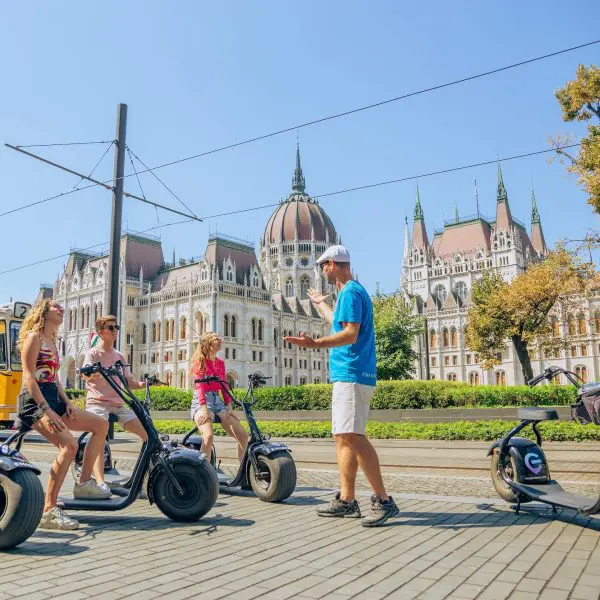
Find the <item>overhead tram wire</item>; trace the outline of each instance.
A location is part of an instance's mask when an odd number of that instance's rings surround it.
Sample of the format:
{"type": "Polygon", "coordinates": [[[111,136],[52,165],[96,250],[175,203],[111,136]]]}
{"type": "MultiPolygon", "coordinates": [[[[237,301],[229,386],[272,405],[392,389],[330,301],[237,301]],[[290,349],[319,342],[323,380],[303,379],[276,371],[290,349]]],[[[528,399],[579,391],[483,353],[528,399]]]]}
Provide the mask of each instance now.
{"type": "MultiPolygon", "coordinates": [[[[346,116],[395,102],[414,96],[449,87],[522,66],[600,43],[600,39],[581,44],[491,70],[442,84],[419,90],[347,111],[324,117],[251,138],[163,164],[137,172],[137,175],[157,170],[166,167],[234,148],[280,135],[295,130],[346,116]]],[[[64,195],[87,189],[94,186],[112,182],[114,180],[106,180],[101,183],[95,184],[46,198],[42,200],[22,206],[0,214],[0,217],[40,204],[59,198],[64,195]]],[[[101,142],[75,142],[66,144],[50,144],[47,146],[58,145],[69,145],[101,142]]],[[[134,174],[126,174],[124,178],[132,177],[134,174]]],[[[16,146],[16,148],[25,148],[33,146],[16,146]]]]}
{"type": "MultiPolygon", "coordinates": [[[[491,160],[434,171],[399,178],[335,191],[322,194],[316,194],[311,197],[318,199],[372,188],[415,180],[438,175],[445,174],[478,167],[524,158],[536,156],[556,151],[555,147],[543,150],[504,157],[491,160]]],[[[260,210],[266,208],[271,208],[279,205],[278,202],[269,204],[211,215],[203,216],[204,220],[260,210]]],[[[564,146],[564,148],[571,148],[580,146],[580,143],[564,146]]]]}
{"type": "MultiPolygon", "coordinates": [[[[436,171],[433,171],[421,174],[350,188],[313,196],[315,199],[372,188],[374,187],[409,181],[472,168],[529,157],[535,156],[556,151],[552,148],[539,151],[510,156],[436,171]]],[[[204,220],[260,210],[266,208],[272,208],[280,205],[280,202],[206,216],[201,218],[204,220]]],[[[69,256],[69,252],[55,257],[40,260],[30,264],[12,268],[4,271],[0,271],[0,275],[13,272],[48,262],[63,257],[69,256]]],[[[189,217],[183,220],[157,225],[141,231],[138,233],[147,233],[154,230],[177,225],[189,223],[197,220],[197,218],[189,217]]],[[[109,244],[105,242],[82,249],[85,250],[109,244]]],[[[578,147],[580,143],[564,146],[564,148],[578,147]]]]}
{"type": "MultiPolygon", "coordinates": [[[[94,173],[102,161],[108,153],[112,147],[115,141],[111,141],[100,158],[95,165],[88,175],[88,177],[91,177],[94,173]]],[[[73,189],[76,190],[81,182],[85,180],[82,176],[74,187],[73,185],[73,189]]]]}
{"type": "MultiPolygon", "coordinates": [[[[5,143],[5,146],[38,160],[42,162],[60,169],[71,174],[78,176],[104,188],[110,191],[114,191],[112,186],[104,182],[99,181],[69,168],[27,151],[21,148],[5,143]]],[[[123,192],[123,196],[137,200],[178,215],[191,218],[197,221],[202,221],[202,219],[194,215],[190,215],[158,203],[127,192],[123,192]]]]}
{"type": "Polygon", "coordinates": [[[114,140],[105,140],[101,141],[95,141],[79,142],[57,143],[44,144],[22,145],[18,145],[17,148],[25,148],[48,147],[66,146],[87,145],[91,145],[110,144],[114,143],[114,140]]]}
{"type": "MultiPolygon", "coordinates": [[[[127,148],[128,152],[136,158],[136,159],[157,181],[192,215],[196,216],[194,212],[181,200],[177,194],[154,173],[152,169],[148,168],[146,164],[128,147],[127,148]]],[[[136,175],[139,183],[139,175],[136,170],[136,175]]],[[[133,166],[133,160],[132,163],[133,166]]],[[[135,166],[134,169],[135,172],[135,166]]]]}
{"type": "MultiPolygon", "coordinates": [[[[139,172],[139,174],[156,170],[213,154],[263,140],[296,130],[347,116],[403,100],[408,98],[457,85],[526,65],[594,45],[600,44],[600,39],[598,39],[550,53],[494,69],[441,84],[432,86],[374,103],[312,120],[224,146],[176,160],[158,165],[139,172]]],[[[124,178],[132,176],[128,174],[124,178]]]]}

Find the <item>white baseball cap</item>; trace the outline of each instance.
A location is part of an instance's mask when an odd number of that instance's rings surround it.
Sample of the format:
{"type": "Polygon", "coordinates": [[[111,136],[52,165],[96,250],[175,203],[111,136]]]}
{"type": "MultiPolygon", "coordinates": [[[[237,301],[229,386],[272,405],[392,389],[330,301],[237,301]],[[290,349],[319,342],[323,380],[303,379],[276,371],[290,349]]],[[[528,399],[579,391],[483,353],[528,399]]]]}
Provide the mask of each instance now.
{"type": "Polygon", "coordinates": [[[348,250],[342,245],[333,245],[328,248],[317,260],[317,264],[321,264],[321,263],[329,260],[340,263],[350,263],[350,254],[348,250]]]}

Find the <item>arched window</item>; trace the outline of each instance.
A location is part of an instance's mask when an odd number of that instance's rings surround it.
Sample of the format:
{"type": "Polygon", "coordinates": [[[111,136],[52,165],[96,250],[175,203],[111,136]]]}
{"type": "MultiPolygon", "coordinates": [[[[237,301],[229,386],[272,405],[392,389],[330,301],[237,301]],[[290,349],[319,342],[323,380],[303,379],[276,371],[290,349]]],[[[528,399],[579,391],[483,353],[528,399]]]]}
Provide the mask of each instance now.
{"type": "Polygon", "coordinates": [[[578,366],[575,368],[575,372],[586,384],[588,381],[588,371],[586,366],[578,366]]]}
{"type": "Polygon", "coordinates": [[[96,303],[94,303],[94,313],[93,311],[94,317],[94,327],[96,322],[99,317],[98,310],[98,304],[96,303]]]}
{"type": "Polygon", "coordinates": [[[287,386],[291,386],[292,384],[292,379],[289,375],[285,377],[285,381],[284,385],[287,386]]]}
{"type": "Polygon", "coordinates": [[[73,321],[72,323],[73,311],[71,310],[69,310],[69,322],[68,329],[70,332],[73,328],[73,321]]]}
{"type": "Polygon", "coordinates": [[[452,327],[450,333],[450,342],[452,347],[456,347],[458,344],[458,335],[456,327],[452,327]]]}
{"type": "Polygon", "coordinates": [[[595,332],[596,334],[600,334],[600,311],[596,311],[594,315],[595,332]]]}
{"type": "Polygon", "coordinates": [[[142,344],[146,344],[147,342],[147,328],[146,324],[142,324],[142,344]]]}
{"type": "Polygon", "coordinates": [[[480,380],[479,377],[479,373],[475,372],[471,372],[469,375],[469,381],[470,385],[479,385],[480,380]]]}
{"type": "Polygon", "coordinates": [[[161,340],[161,323],[162,322],[158,321],[156,323],[156,340],[154,341],[160,342],[161,340]]]}
{"type": "Polygon", "coordinates": [[[231,266],[229,264],[226,271],[226,280],[229,282],[233,282],[233,271],[231,266]]]}
{"type": "Polygon", "coordinates": [[[308,297],[308,291],[310,286],[310,282],[308,276],[305,275],[301,277],[300,282],[300,295],[301,299],[307,299],[308,297]]]}
{"type": "Polygon", "coordinates": [[[90,327],[90,306],[88,305],[86,305],[85,310],[85,327],[88,328],[90,327]]]}
{"type": "Polygon", "coordinates": [[[279,337],[277,328],[274,328],[273,333],[273,342],[274,348],[278,348],[278,343],[279,337]]]}
{"type": "Polygon", "coordinates": [[[225,314],[223,318],[224,326],[224,336],[227,337],[229,336],[229,315],[225,314]]]}
{"type": "Polygon", "coordinates": [[[430,329],[430,346],[433,350],[434,349],[438,347],[438,337],[436,332],[434,329],[430,329]]]}
{"type": "Polygon", "coordinates": [[[456,380],[456,373],[448,373],[447,376],[447,380],[455,382],[456,380]]]}
{"type": "Polygon", "coordinates": [[[186,388],[186,374],[185,370],[180,370],[179,373],[179,383],[178,381],[179,388],[186,388]]]}
{"type": "Polygon", "coordinates": [[[185,340],[187,336],[187,320],[185,316],[181,318],[180,327],[180,339],[185,340]]]}
{"type": "Polygon", "coordinates": [[[434,288],[433,292],[433,296],[438,302],[441,307],[445,301],[447,297],[447,291],[446,289],[443,285],[439,284],[434,288]]]}
{"type": "Polygon", "coordinates": [[[578,330],[578,334],[581,335],[586,335],[587,333],[587,326],[585,318],[583,313],[580,312],[577,317],[578,330]]]}
{"type": "Polygon", "coordinates": [[[468,289],[466,283],[462,281],[458,281],[455,287],[455,292],[458,297],[463,301],[463,303],[466,301],[468,293],[468,289]]]}
{"type": "Polygon", "coordinates": [[[290,276],[286,279],[285,288],[285,293],[286,297],[290,297],[294,296],[294,285],[293,280],[290,276]]]}
{"type": "Polygon", "coordinates": [[[237,319],[235,315],[231,315],[230,329],[231,337],[236,339],[237,335],[237,319]]]}
{"type": "Polygon", "coordinates": [[[444,328],[442,332],[443,346],[445,348],[449,347],[449,332],[447,328],[444,328]]]}
{"type": "Polygon", "coordinates": [[[577,334],[576,327],[576,323],[575,319],[572,315],[568,315],[568,332],[570,336],[573,336],[577,334]]]}
{"type": "Polygon", "coordinates": [[[175,338],[174,325],[174,319],[171,319],[170,322],[170,339],[172,342],[175,338]]]}
{"type": "Polygon", "coordinates": [[[252,339],[255,340],[256,340],[257,332],[257,327],[256,320],[254,317],[251,321],[251,327],[252,339]]]}
{"type": "Polygon", "coordinates": [[[157,341],[157,329],[156,324],[154,321],[152,324],[151,340],[153,343],[157,341]]]}
{"type": "Polygon", "coordinates": [[[80,328],[83,329],[85,328],[85,307],[81,307],[80,324],[80,328]]]}
{"type": "Polygon", "coordinates": [[[165,374],[165,382],[167,385],[168,386],[172,386],[172,372],[168,371],[165,374]]]}
{"type": "Polygon", "coordinates": [[[495,375],[496,385],[502,386],[506,386],[506,373],[503,371],[496,371],[495,375]]]}
{"type": "Polygon", "coordinates": [[[553,316],[551,319],[552,336],[555,337],[559,337],[560,335],[560,329],[559,322],[557,317],[553,316]]]}
{"type": "Polygon", "coordinates": [[[228,374],[227,372],[226,379],[227,381],[231,387],[232,388],[236,388],[238,379],[237,375],[233,372],[229,372],[228,374]]]}
{"type": "Polygon", "coordinates": [[[101,301],[99,304],[99,317],[102,316],[103,316],[103,304],[101,301]]]}
{"type": "Polygon", "coordinates": [[[258,321],[258,339],[259,341],[263,341],[263,321],[262,319],[258,321]]]}
{"type": "Polygon", "coordinates": [[[73,329],[77,329],[78,328],[77,319],[77,308],[73,309],[73,329]]]}

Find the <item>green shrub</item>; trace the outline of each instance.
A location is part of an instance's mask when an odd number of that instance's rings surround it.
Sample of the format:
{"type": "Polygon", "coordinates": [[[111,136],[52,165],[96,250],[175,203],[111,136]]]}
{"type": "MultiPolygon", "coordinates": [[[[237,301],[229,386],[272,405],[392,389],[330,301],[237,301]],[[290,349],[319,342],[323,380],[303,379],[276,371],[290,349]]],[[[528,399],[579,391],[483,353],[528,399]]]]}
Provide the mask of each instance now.
{"type": "MultiPolygon", "coordinates": [[[[421,423],[407,422],[393,423],[368,421],[367,426],[367,436],[376,439],[436,440],[454,441],[459,440],[492,441],[502,437],[515,426],[517,422],[491,421],[436,423],[421,423]]],[[[258,423],[262,432],[277,437],[294,437],[327,438],[331,437],[331,423],[323,422],[267,421],[258,423]]],[[[544,439],[550,441],[600,441],[600,427],[585,427],[569,421],[565,422],[555,421],[540,423],[540,430],[544,439]]],[[[160,433],[181,434],[187,433],[191,425],[189,421],[173,420],[156,420],[155,424],[160,433]]],[[[219,425],[215,425],[215,435],[224,437],[225,433],[219,425]]],[[[528,428],[520,435],[534,439],[532,431],[528,428]]],[[[247,425],[244,421],[242,425],[247,429],[247,425]]]]}
{"type": "MultiPolygon", "coordinates": [[[[575,389],[571,386],[540,386],[533,388],[526,386],[472,386],[462,383],[431,381],[405,380],[407,381],[380,381],[377,385],[371,404],[371,409],[427,409],[475,407],[526,406],[564,406],[572,404],[575,399],[575,389]]],[[[263,387],[255,391],[255,410],[328,410],[331,405],[331,384],[314,384],[305,386],[263,387]]],[[[169,387],[152,387],[151,392],[153,410],[187,411],[191,407],[192,391],[169,387]]],[[[70,397],[85,397],[85,391],[78,390],[66,390],[70,397]]],[[[245,393],[245,389],[235,389],[236,396],[241,399],[245,393]]],[[[136,390],[136,396],[143,398],[145,390],[136,390]]]]}

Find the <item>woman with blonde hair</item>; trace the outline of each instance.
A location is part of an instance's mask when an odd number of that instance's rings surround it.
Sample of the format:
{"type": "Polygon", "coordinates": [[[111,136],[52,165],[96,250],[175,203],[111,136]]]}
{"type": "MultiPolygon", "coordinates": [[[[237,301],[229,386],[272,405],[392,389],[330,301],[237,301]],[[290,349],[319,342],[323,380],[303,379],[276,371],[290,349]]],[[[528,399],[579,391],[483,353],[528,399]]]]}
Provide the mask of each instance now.
{"type": "Polygon", "coordinates": [[[111,495],[99,488],[91,477],[92,469],[97,456],[102,452],[108,428],[108,421],[75,407],[68,398],[58,378],[60,362],[57,346],[57,331],[63,320],[64,309],[56,301],[46,299],[36,304],[25,318],[19,334],[18,347],[21,352],[23,368],[23,386],[18,400],[19,410],[17,425],[26,429],[31,427],[59,449],[59,454],[51,467],[40,528],[68,530],[78,529],[78,522],[66,515],[57,505],[58,495],[70,465],[75,457],[78,447],[76,440],[68,430],[88,431],[92,434],[86,448],[79,482],[75,483],[73,495],[79,499],[104,499],[111,495]]]}
{"type": "MultiPolygon", "coordinates": [[[[229,396],[223,392],[222,385],[216,382],[194,384],[194,394],[191,409],[191,416],[202,436],[203,440],[202,451],[210,458],[214,434],[213,429],[213,423],[216,415],[226,433],[236,439],[238,443],[238,456],[241,460],[248,441],[248,435],[233,412],[229,396]]],[[[190,371],[195,379],[211,376],[217,376],[224,381],[226,376],[225,362],[216,356],[222,345],[222,340],[215,332],[208,332],[202,335],[192,358],[190,371]]]]}

